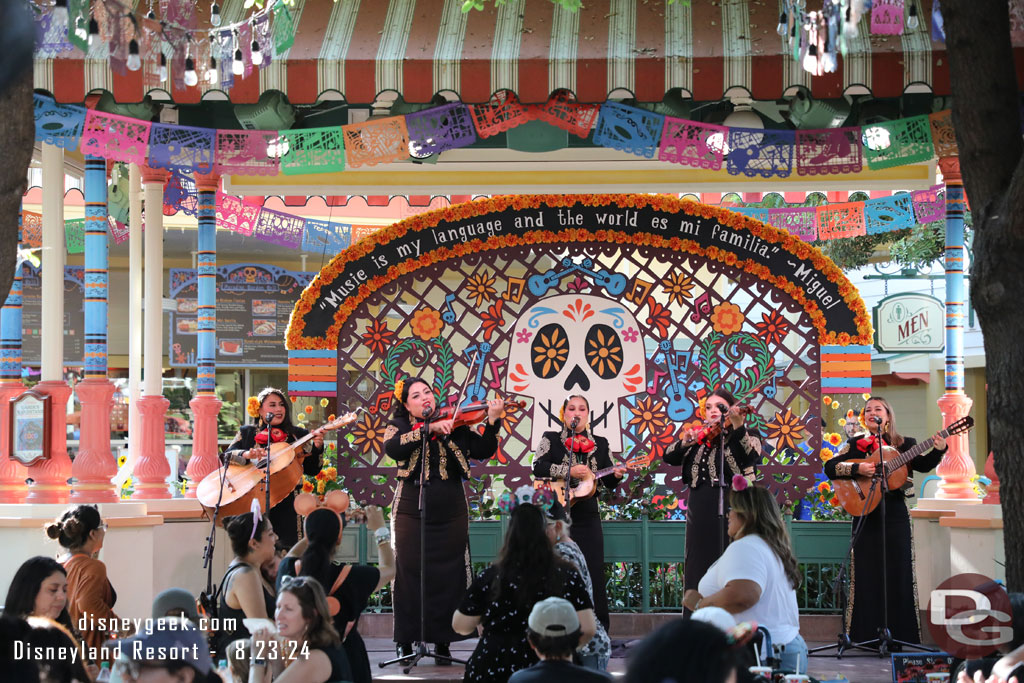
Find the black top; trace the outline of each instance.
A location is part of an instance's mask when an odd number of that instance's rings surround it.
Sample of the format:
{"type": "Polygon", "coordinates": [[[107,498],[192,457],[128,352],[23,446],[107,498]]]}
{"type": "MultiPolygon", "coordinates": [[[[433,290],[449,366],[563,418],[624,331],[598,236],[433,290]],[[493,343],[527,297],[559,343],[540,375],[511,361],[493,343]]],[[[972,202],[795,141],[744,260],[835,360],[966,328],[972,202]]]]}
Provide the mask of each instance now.
{"type": "Polygon", "coordinates": [[[748,477],[752,476],[760,455],[761,442],[759,433],[754,430],[748,430],[744,425],[734,430],[729,423],[725,428],[725,458],[726,475],[723,479],[718,476],[719,448],[719,439],[714,439],[709,445],[699,442],[686,446],[682,441],[678,441],[666,450],[663,458],[665,462],[671,465],[682,465],[682,480],[693,489],[704,485],[730,487],[732,478],[737,473],[748,477]]]}
{"type": "Polygon", "coordinates": [[[611,676],[607,673],[578,666],[570,662],[562,660],[544,660],[526,669],[519,670],[509,678],[508,683],[605,683],[612,680],[611,676]]]}
{"type": "MultiPolygon", "coordinates": [[[[858,475],[859,464],[844,462],[851,459],[864,459],[870,457],[873,450],[875,437],[864,435],[858,435],[849,439],[840,449],[836,456],[825,462],[824,467],[825,472],[829,479],[848,479],[858,475]]],[[[938,466],[947,449],[940,450],[933,448],[912,460],[905,466],[908,470],[908,477],[912,475],[912,471],[927,472],[938,466]]],[[[904,437],[903,443],[896,448],[900,453],[904,453],[917,445],[916,439],[909,437],[904,437]]],[[[901,488],[894,491],[889,491],[887,495],[904,495],[901,488]]],[[[891,442],[884,433],[883,438],[887,445],[891,442]]]]}
{"type": "MultiPolygon", "coordinates": [[[[266,429],[258,429],[256,425],[242,425],[233,442],[227,447],[225,454],[238,463],[253,463],[257,461],[241,458],[241,454],[257,445],[255,438],[257,433],[266,429]]],[[[321,470],[321,457],[324,451],[322,447],[316,447],[311,441],[303,446],[309,450],[309,455],[302,460],[303,472],[309,476],[314,476],[321,470]]],[[[301,427],[293,426],[288,433],[287,443],[292,443],[308,435],[309,431],[301,427]]]]}
{"type": "Polygon", "coordinates": [[[514,672],[532,665],[538,661],[526,638],[527,619],[534,604],[552,595],[566,599],[579,611],[592,608],[592,603],[580,574],[573,565],[559,561],[554,567],[550,593],[543,589],[522,604],[518,604],[515,599],[519,581],[515,576],[506,580],[498,598],[494,599],[493,585],[497,577],[497,569],[493,564],[479,574],[467,590],[459,611],[468,616],[480,616],[483,627],[483,634],[467,666],[465,681],[503,681],[514,672]]]}
{"type": "MultiPolygon", "coordinates": [[[[485,421],[483,432],[479,434],[467,426],[460,426],[447,435],[429,435],[430,463],[426,479],[453,479],[458,482],[469,477],[469,458],[477,460],[487,460],[494,456],[498,446],[497,437],[500,421],[492,425],[485,421]]],[[[419,481],[419,464],[422,448],[422,431],[413,427],[408,418],[396,417],[390,420],[384,435],[384,447],[386,455],[397,462],[397,479],[419,481]]]]}
{"type": "MultiPolygon", "coordinates": [[[[533,476],[541,478],[547,478],[564,480],[573,465],[584,464],[594,472],[611,467],[613,464],[610,458],[608,441],[605,437],[593,434],[588,427],[581,435],[594,441],[595,446],[590,452],[569,451],[564,444],[569,435],[568,429],[564,427],[561,431],[552,431],[544,432],[538,445],[532,468],[533,476]]],[[[596,513],[598,505],[596,495],[581,501],[574,506],[573,511],[579,513],[591,507],[596,513]]],[[[600,478],[600,484],[610,490],[615,488],[620,480],[613,473],[600,478]]],[[[570,477],[570,485],[575,486],[579,480],[570,477]]]]}
{"type": "MultiPolygon", "coordinates": [[[[247,571],[254,571],[251,566],[245,563],[237,563],[230,566],[225,573],[219,586],[218,617],[221,623],[233,623],[227,620],[234,620],[235,630],[231,632],[220,632],[216,635],[214,644],[218,659],[223,658],[226,647],[234,640],[249,638],[251,634],[242,622],[247,616],[241,608],[232,608],[227,604],[226,599],[230,586],[229,578],[234,578],[247,571]]],[[[257,572],[263,591],[267,616],[269,620],[274,620],[276,609],[276,597],[273,591],[266,586],[261,574],[257,572]]]]}
{"type": "Polygon", "coordinates": [[[339,645],[325,648],[310,648],[313,650],[318,649],[328,656],[331,666],[331,673],[326,683],[333,683],[343,681],[353,681],[351,668],[344,648],[339,645]]]}

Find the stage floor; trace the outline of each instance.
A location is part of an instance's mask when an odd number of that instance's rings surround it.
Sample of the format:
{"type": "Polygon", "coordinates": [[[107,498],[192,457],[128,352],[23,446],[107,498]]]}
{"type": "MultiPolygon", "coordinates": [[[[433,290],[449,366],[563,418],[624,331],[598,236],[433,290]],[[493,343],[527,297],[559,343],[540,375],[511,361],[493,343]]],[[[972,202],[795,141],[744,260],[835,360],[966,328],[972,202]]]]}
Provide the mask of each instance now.
{"type": "MultiPolygon", "coordinates": [[[[381,669],[378,664],[394,657],[394,644],[390,639],[376,638],[365,638],[375,681],[411,681],[418,680],[441,681],[461,681],[463,668],[457,665],[445,667],[435,666],[430,658],[425,659],[406,676],[399,665],[394,665],[381,669]]],[[[833,657],[812,657],[810,661],[810,674],[818,678],[830,679],[825,674],[843,673],[851,683],[892,683],[891,660],[873,656],[849,655],[840,660],[833,657]]],[[[467,659],[476,645],[476,639],[453,644],[452,648],[454,657],[467,659]]],[[[625,673],[626,658],[612,658],[609,670],[617,679],[625,673]]],[[[812,648],[825,643],[810,643],[812,648]]]]}

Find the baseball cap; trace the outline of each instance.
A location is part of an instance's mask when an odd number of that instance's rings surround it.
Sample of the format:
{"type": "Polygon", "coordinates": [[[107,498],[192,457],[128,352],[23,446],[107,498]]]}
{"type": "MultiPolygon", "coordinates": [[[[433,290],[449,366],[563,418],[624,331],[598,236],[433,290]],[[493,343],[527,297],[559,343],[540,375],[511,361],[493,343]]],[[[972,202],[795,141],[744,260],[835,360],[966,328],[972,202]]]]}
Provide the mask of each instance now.
{"type": "Polygon", "coordinates": [[[166,617],[171,610],[181,610],[182,615],[196,623],[199,619],[194,598],[189,592],[181,588],[169,588],[158,594],[154,599],[152,607],[152,618],[157,619],[166,617]]]}
{"type": "Polygon", "coordinates": [[[181,617],[166,617],[149,621],[142,631],[120,642],[122,656],[135,661],[159,662],[182,661],[192,666],[202,674],[208,674],[213,667],[208,644],[204,635],[188,619],[181,617]]]}
{"type": "Polygon", "coordinates": [[[723,608],[712,606],[698,609],[692,613],[691,619],[708,623],[714,625],[724,632],[728,632],[732,628],[736,626],[736,620],[734,616],[723,608]]]}
{"type": "Polygon", "coordinates": [[[574,606],[565,599],[556,597],[550,597],[534,604],[528,619],[528,627],[535,633],[542,636],[562,636],[571,634],[581,628],[574,606]]]}

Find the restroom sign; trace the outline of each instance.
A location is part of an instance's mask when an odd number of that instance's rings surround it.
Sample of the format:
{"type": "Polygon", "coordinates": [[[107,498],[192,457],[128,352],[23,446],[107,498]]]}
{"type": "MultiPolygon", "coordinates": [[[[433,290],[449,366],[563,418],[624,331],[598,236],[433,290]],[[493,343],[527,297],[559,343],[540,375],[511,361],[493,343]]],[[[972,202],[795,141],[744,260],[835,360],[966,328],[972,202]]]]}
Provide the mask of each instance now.
{"type": "Polygon", "coordinates": [[[922,294],[909,293],[892,295],[881,300],[873,311],[874,335],[874,346],[880,352],[917,353],[943,352],[944,346],[945,308],[943,302],[934,297],[922,294]]]}

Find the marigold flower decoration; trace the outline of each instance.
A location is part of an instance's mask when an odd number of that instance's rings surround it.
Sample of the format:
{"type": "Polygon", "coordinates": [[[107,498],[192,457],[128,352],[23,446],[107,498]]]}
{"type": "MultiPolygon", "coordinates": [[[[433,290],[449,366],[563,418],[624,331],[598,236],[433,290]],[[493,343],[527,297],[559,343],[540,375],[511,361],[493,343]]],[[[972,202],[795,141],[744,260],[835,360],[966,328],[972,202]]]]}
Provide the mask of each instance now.
{"type": "Polygon", "coordinates": [[[745,318],[737,305],[730,302],[723,302],[716,306],[711,317],[712,326],[715,331],[727,336],[736,332],[740,331],[745,318]]]}
{"type": "Polygon", "coordinates": [[[394,397],[400,402],[402,401],[402,394],[404,389],[405,379],[399,380],[395,383],[393,393],[394,397]]]}
{"type": "Polygon", "coordinates": [[[259,417],[260,406],[260,402],[256,396],[250,396],[247,400],[246,407],[247,413],[250,417],[255,418],[259,417]]]}
{"type": "Polygon", "coordinates": [[[444,327],[444,322],[442,321],[441,314],[436,310],[428,308],[422,308],[414,312],[411,322],[412,331],[418,337],[424,341],[429,341],[439,336],[444,327]]]}
{"type": "Polygon", "coordinates": [[[777,412],[774,421],[766,424],[768,439],[776,439],[776,449],[795,448],[797,441],[802,439],[802,433],[807,429],[800,422],[798,417],[792,414],[791,409],[787,408],[785,413],[777,412]]]}

